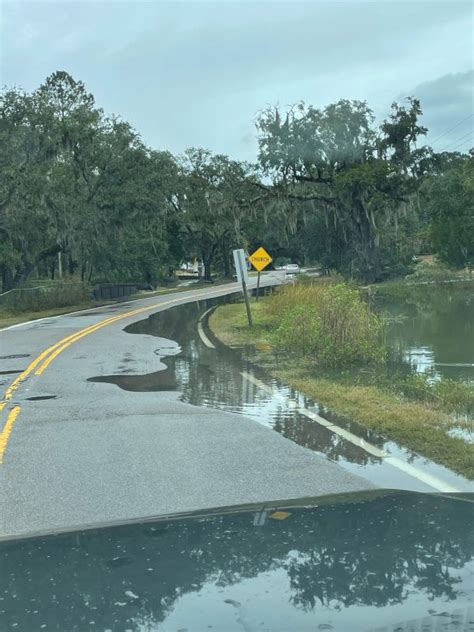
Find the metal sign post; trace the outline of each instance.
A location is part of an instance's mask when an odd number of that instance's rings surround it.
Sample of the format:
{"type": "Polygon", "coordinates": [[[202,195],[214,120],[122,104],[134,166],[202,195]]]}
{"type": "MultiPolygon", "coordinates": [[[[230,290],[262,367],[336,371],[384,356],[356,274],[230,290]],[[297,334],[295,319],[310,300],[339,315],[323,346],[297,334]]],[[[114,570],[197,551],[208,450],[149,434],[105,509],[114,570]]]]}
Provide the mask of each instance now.
{"type": "Polygon", "coordinates": [[[233,251],[234,262],[238,280],[242,285],[242,290],[245,302],[248,321],[250,328],[253,325],[251,312],[247,289],[248,277],[247,265],[246,260],[245,254],[243,249],[238,249],[233,251]]]}

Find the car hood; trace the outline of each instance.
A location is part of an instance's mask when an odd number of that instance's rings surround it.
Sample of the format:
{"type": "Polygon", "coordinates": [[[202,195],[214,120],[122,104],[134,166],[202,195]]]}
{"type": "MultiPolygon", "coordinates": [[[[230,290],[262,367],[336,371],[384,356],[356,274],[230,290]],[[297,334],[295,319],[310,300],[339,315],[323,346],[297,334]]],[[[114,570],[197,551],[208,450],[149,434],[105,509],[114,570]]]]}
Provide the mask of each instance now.
{"type": "Polygon", "coordinates": [[[471,527],[474,495],[441,496],[389,490],[215,510],[209,512],[149,519],[121,525],[111,525],[58,534],[44,534],[0,543],[2,578],[0,629],[46,630],[219,630],[272,630],[380,630],[412,629],[400,625],[444,625],[443,630],[460,630],[474,620],[471,606],[474,541],[471,527]]]}

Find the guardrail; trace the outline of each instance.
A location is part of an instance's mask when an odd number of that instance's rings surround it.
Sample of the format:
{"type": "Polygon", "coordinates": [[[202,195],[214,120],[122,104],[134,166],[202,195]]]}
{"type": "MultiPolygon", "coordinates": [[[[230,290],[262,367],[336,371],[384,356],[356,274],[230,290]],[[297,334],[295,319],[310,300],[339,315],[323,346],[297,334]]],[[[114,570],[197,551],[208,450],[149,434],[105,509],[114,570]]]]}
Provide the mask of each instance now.
{"type": "Polygon", "coordinates": [[[135,294],[137,291],[145,289],[150,289],[149,285],[141,283],[103,283],[95,285],[92,291],[93,298],[96,300],[113,300],[135,294]]]}

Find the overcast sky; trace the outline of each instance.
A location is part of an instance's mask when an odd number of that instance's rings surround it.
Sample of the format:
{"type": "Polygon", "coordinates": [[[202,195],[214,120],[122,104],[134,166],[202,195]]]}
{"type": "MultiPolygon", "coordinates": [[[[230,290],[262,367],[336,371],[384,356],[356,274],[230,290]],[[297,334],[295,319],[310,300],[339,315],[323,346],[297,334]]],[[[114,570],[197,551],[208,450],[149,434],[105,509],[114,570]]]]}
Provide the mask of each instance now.
{"type": "Polygon", "coordinates": [[[431,129],[428,138],[437,150],[454,149],[466,150],[473,145],[473,4],[469,2],[388,1],[306,2],[259,1],[220,2],[100,1],[24,2],[0,0],[0,84],[21,87],[30,92],[39,86],[47,75],[61,68],[84,82],[105,112],[118,114],[131,123],[149,146],[178,153],[190,146],[202,146],[236,158],[253,160],[256,156],[254,120],[257,112],[269,104],[285,105],[302,100],[319,107],[342,98],[367,100],[379,118],[385,116],[392,101],[412,94],[420,98],[424,112],[423,124],[431,129]]]}

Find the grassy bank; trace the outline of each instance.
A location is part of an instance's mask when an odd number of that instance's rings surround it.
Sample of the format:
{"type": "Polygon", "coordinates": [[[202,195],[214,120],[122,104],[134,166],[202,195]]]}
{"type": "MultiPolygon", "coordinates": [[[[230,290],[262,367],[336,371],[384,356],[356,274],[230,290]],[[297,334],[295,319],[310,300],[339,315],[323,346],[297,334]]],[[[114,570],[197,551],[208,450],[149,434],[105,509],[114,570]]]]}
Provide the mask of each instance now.
{"type": "Polygon", "coordinates": [[[334,369],[328,371],[316,362],[313,354],[292,351],[277,332],[285,318],[285,298],[278,293],[272,298],[267,298],[252,305],[255,326],[251,330],[247,327],[244,308],[240,303],[221,306],[210,316],[209,325],[217,337],[229,346],[251,345],[253,359],[276,377],[329,408],[358,422],[392,440],[469,478],[474,480],[474,447],[466,443],[463,439],[449,434],[452,429],[469,428],[471,424],[465,414],[474,411],[474,395],[471,389],[457,382],[452,389],[448,383],[438,385],[422,384],[417,376],[389,379],[380,376],[380,383],[361,383],[360,375],[384,375],[383,359],[380,346],[376,345],[378,365],[360,373],[334,369]]]}
{"type": "Polygon", "coordinates": [[[395,297],[406,297],[412,294],[425,291],[430,292],[434,286],[437,289],[444,288],[449,290],[451,288],[459,288],[472,289],[474,284],[474,270],[461,270],[449,268],[438,262],[421,261],[416,266],[414,272],[403,278],[399,278],[368,286],[364,289],[383,295],[395,297]]]}

